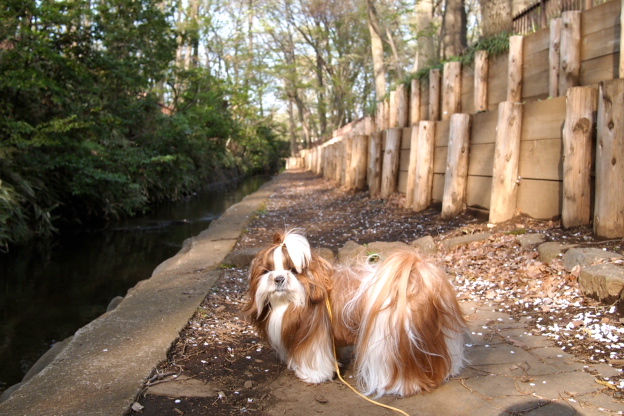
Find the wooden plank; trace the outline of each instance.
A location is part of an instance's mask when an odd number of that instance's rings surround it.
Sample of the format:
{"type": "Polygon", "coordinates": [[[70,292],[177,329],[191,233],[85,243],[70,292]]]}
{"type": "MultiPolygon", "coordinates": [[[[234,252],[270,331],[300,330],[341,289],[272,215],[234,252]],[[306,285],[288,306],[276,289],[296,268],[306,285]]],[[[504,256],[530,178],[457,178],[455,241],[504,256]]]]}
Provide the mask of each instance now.
{"type": "Polygon", "coordinates": [[[614,27],[619,24],[621,8],[621,2],[617,0],[606,2],[583,12],[582,25],[582,37],[584,38],[593,33],[599,32],[605,29],[612,34],[615,33],[620,33],[613,30],[614,27]]]}
{"type": "Polygon", "coordinates": [[[604,29],[600,31],[589,34],[581,39],[581,56],[584,61],[619,52],[620,48],[620,40],[619,36],[614,36],[614,32],[619,33],[622,25],[618,24],[613,27],[604,29]]]}
{"type": "Polygon", "coordinates": [[[474,115],[472,121],[471,142],[472,144],[495,143],[497,118],[497,111],[489,111],[480,113],[474,115]]]}
{"type": "Polygon", "coordinates": [[[522,140],[544,140],[556,138],[561,138],[561,130],[565,119],[566,105],[566,96],[558,98],[535,102],[525,104],[523,120],[525,120],[522,127],[522,140]]]}
{"type": "Polygon", "coordinates": [[[469,154],[468,173],[469,175],[484,176],[491,176],[493,171],[493,164],[495,148],[495,143],[487,143],[485,144],[471,144],[469,147],[469,154]]]}
{"type": "Polygon", "coordinates": [[[397,191],[401,193],[406,194],[407,190],[407,185],[408,181],[407,176],[408,178],[408,172],[406,171],[400,171],[398,180],[397,191]]]}
{"type": "Polygon", "coordinates": [[[505,101],[499,107],[496,139],[493,172],[492,189],[489,220],[492,223],[500,223],[508,220],[515,216],[518,187],[517,183],[518,177],[518,164],[519,160],[523,105],[517,102],[505,101]]]}
{"type": "Polygon", "coordinates": [[[385,143],[382,161],[381,188],[380,194],[382,198],[386,198],[396,191],[398,182],[399,161],[401,137],[402,129],[398,128],[391,128],[386,131],[385,143]]]}
{"type": "Polygon", "coordinates": [[[469,175],[467,181],[467,190],[466,199],[468,207],[489,210],[490,206],[490,202],[492,181],[492,177],[482,176],[473,176],[469,175]]]}
{"type": "Polygon", "coordinates": [[[522,101],[523,75],[523,45],[524,37],[516,35],[509,38],[509,49],[508,60],[509,58],[508,70],[507,101],[516,102],[522,101]]]}
{"type": "Polygon", "coordinates": [[[562,187],[562,182],[556,181],[522,179],[518,188],[517,205],[517,210],[521,213],[537,219],[553,219],[559,216],[561,211],[562,187]]]}
{"type": "Polygon", "coordinates": [[[443,197],[444,183],[444,174],[434,174],[432,179],[431,202],[434,203],[438,203],[442,202],[443,197]]]}
{"type": "Polygon", "coordinates": [[[579,85],[580,78],[581,58],[581,11],[567,11],[562,13],[561,47],[560,54],[559,94],[566,94],[568,88],[574,87],[579,85]]]}
{"type": "MultiPolygon", "coordinates": [[[[462,66],[462,84],[461,107],[463,112],[470,114],[476,112],[474,109],[474,76],[475,72],[473,68],[466,66],[462,66]]],[[[486,99],[487,101],[487,94],[486,99]]]]}
{"type": "Polygon", "coordinates": [[[561,18],[557,18],[550,21],[549,34],[550,41],[549,44],[549,53],[548,57],[549,67],[548,83],[549,87],[549,97],[559,97],[560,58],[561,24],[562,26],[561,18]]]}
{"type": "MultiPolygon", "coordinates": [[[[410,154],[410,149],[401,149],[400,152],[399,172],[407,171],[409,170],[410,154]]],[[[402,136],[405,137],[410,137],[410,135],[406,135],[408,136],[402,136]]]]}
{"type": "MultiPolygon", "coordinates": [[[[544,67],[542,71],[538,73],[533,73],[529,75],[525,75],[523,79],[522,100],[526,102],[534,101],[540,99],[545,99],[549,97],[549,77],[548,68],[544,67]]],[[[546,62],[548,62],[547,52],[542,59],[546,62]]]]}
{"type": "Polygon", "coordinates": [[[351,183],[354,190],[361,190],[365,188],[366,184],[366,176],[368,163],[368,136],[364,135],[357,135],[352,138],[351,151],[351,168],[352,172],[351,177],[351,183]]]}
{"type": "Polygon", "coordinates": [[[451,118],[448,149],[447,156],[446,171],[444,177],[444,185],[441,218],[451,218],[461,213],[465,209],[466,201],[466,184],[468,169],[468,151],[470,128],[470,116],[467,114],[454,114],[451,118]]]}
{"type": "Polygon", "coordinates": [[[448,147],[444,146],[442,147],[435,147],[434,151],[433,168],[433,172],[436,173],[444,174],[446,170],[447,155],[448,151],[448,147]]]}
{"type": "Polygon", "coordinates": [[[583,225],[589,225],[591,217],[591,175],[593,163],[592,156],[592,148],[596,123],[596,117],[598,92],[596,88],[588,87],[576,87],[568,90],[566,118],[563,131],[563,188],[562,223],[565,228],[583,225]]]}
{"type": "Polygon", "coordinates": [[[594,224],[594,233],[599,236],[607,238],[615,238],[624,237],[624,111],[624,79],[616,79],[600,84],[597,124],[596,164],[594,224]]]}
{"type": "Polygon", "coordinates": [[[488,111],[497,111],[499,103],[506,100],[508,72],[508,58],[506,54],[504,55],[499,55],[495,57],[490,57],[489,63],[490,65],[489,69],[488,88],[488,111]]]}
{"type": "Polygon", "coordinates": [[[420,97],[421,101],[420,110],[421,111],[420,116],[420,120],[429,120],[429,87],[427,82],[421,82],[420,85],[421,90],[420,97]]]}
{"type": "Polygon", "coordinates": [[[405,139],[404,142],[410,141],[410,147],[408,157],[409,161],[408,165],[407,178],[406,177],[407,182],[405,190],[406,195],[405,206],[407,208],[411,207],[413,203],[416,182],[418,151],[418,135],[419,129],[416,125],[411,131],[409,135],[404,135],[405,139]],[[410,140],[407,140],[408,136],[410,140]]]}
{"type": "Polygon", "coordinates": [[[451,118],[452,115],[461,111],[461,63],[457,61],[453,61],[451,62],[446,62],[444,66],[442,88],[442,112],[441,116],[443,120],[447,120],[451,118]]]}
{"type": "Polygon", "coordinates": [[[433,121],[440,120],[441,107],[440,98],[441,76],[441,71],[438,69],[432,69],[429,73],[429,115],[427,119],[433,121]]]}
{"type": "MultiPolygon", "coordinates": [[[[411,140],[407,139],[403,140],[401,140],[401,150],[409,150],[411,147],[411,140]]],[[[410,138],[412,133],[412,127],[406,127],[402,129],[402,137],[406,138],[410,138]]],[[[413,128],[418,128],[417,126],[413,128]]]]}
{"type": "Polygon", "coordinates": [[[488,83],[489,63],[488,52],[484,50],[478,50],[475,55],[475,70],[473,86],[474,86],[473,104],[475,112],[487,111],[488,83]]]}
{"type": "Polygon", "coordinates": [[[415,78],[411,80],[410,96],[409,113],[409,125],[412,126],[416,124],[420,121],[421,117],[421,88],[420,83],[418,79],[415,78]]]}
{"type": "Polygon", "coordinates": [[[448,145],[448,139],[450,124],[450,120],[443,120],[436,122],[435,131],[435,147],[443,147],[448,145]]]}
{"type": "Polygon", "coordinates": [[[419,123],[418,140],[418,148],[416,164],[416,177],[414,193],[413,209],[420,212],[430,206],[431,200],[433,173],[432,164],[433,166],[434,142],[436,123],[431,121],[422,121],[419,123]]]}
{"type": "Polygon", "coordinates": [[[525,140],[521,141],[518,175],[523,178],[555,180],[563,180],[562,168],[563,160],[562,139],[541,140],[525,140]]]}
{"type": "Polygon", "coordinates": [[[618,78],[619,74],[618,62],[620,58],[620,52],[612,55],[607,55],[597,58],[581,62],[580,81],[580,85],[593,85],[603,81],[618,78]]]}
{"type": "Polygon", "coordinates": [[[380,192],[381,184],[381,169],[383,133],[380,131],[374,133],[369,136],[368,151],[368,157],[367,180],[370,195],[374,196],[380,192]]]}

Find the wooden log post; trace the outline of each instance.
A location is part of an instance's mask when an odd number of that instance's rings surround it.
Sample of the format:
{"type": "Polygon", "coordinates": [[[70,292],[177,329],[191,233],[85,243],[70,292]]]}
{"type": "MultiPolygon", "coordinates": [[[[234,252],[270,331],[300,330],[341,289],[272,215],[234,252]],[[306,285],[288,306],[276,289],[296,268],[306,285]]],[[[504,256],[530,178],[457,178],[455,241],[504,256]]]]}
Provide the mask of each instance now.
{"type": "Polygon", "coordinates": [[[409,110],[409,100],[407,88],[404,84],[399,84],[396,89],[396,94],[395,98],[396,102],[396,127],[402,128],[408,126],[409,110]]]}
{"type": "Polygon", "coordinates": [[[560,60],[561,34],[561,29],[562,23],[561,18],[555,18],[550,21],[549,59],[549,97],[558,97],[559,95],[560,60]]]}
{"type": "Polygon", "coordinates": [[[383,102],[379,101],[378,100],[377,105],[375,112],[375,115],[374,132],[378,132],[383,130],[383,102]]]}
{"type": "Polygon", "coordinates": [[[521,102],[522,100],[523,54],[523,36],[511,36],[509,39],[508,74],[507,95],[507,101],[516,102],[521,102]]]}
{"type": "Polygon", "coordinates": [[[352,136],[345,136],[342,141],[342,156],[340,160],[342,166],[341,171],[341,176],[340,181],[341,185],[345,186],[349,189],[354,189],[354,173],[352,169],[352,147],[353,141],[352,136]]]}
{"type": "Polygon", "coordinates": [[[451,218],[456,216],[466,209],[466,189],[468,173],[468,154],[470,130],[470,116],[467,114],[457,114],[452,115],[450,122],[448,147],[441,217],[445,219],[451,218]]]}
{"type": "Polygon", "coordinates": [[[418,140],[419,126],[417,124],[412,126],[410,141],[410,148],[408,170],[406,189],[405,208],[410,208],[413,206],[417,172],[416,168],[418,155],[418,140]]]}
{"type": "Polygon", "coordinates": [[[521,103],[506,101],[499,104],[494,157],[489,219],[490,223],[499,223],[510,219],[515,215],[517,204],[519,158],[523,107],[521,103]]]}
{"type": "Polygon", "coordinates": [[[417,125],[420,120],[421,102],[421,98],[420,83],[418,79],[412,79],[410,89],[410,96],[409,111],[410,117],[409,123],[411,127],[417,125]]]}
{"type": "Polygon", "coordinates": [[[401,134],[403,129],[399,128],[389,128],[386,133],[383,153],[381,183],[381,189],[380,194],[382,198],[386,198],[396,191],[398,179],[400,156],[401,134]]]}
{"type": "Polygon", "coordinates": [[[369,137],[366,135],[357,135],[352,138],[351,161],[351,165],[350,170],[352,171],[350,188],[357,190],[365,189],[366,183],[368,153],[368,145],[369,137]]]}
{"type": "Polygon", "coordinates": [[[561,43],[560,58],[559,95],[565,95],[568,88],[579,86],[581,57],[581,11],[567,11],[562,13],[561,43]]]}
{"type": "Polygon", "coordinates": [[[383,130],[390,128],[390,118],[389,120],[390,114],[390,102],[389,98],[384,99],[383,108],[383,114],[382,125],[383,130]]]}
{"type": "Polygon", "coordinates": [[[440,119],[440,90],[441,74],[439,69],[432,69],[429,73],[429,121],[436,121],[440,119]]]}
{"type": "Polygon", "coordinates": [[[624,46],[624,0],[621,0],[621,7],[620,24],[621,28],[620,35],[620,43],[619,66],[619,78],[624,78],[624,53],[622,53],[622,49],[624,49],[623,44],[624,46]]]}
{"type": "Polygon", "coordinates": [[[616,79],[609,81],[601,82],[598,105],[596,159],[596,185],[594,217],[594,231],[597,236],[608,238],[617,238],[624,237],[624,111],[624,79],[616,79]]]}
{"type": "Polygon", "coordinates": [[[489,65],[489,61],[488,52],[485,50],[478,50],[475,55],[474,86],[474,109],[475,113],[486,111],[488,110],[488,87],[489,65]]]}
{"type": "Polygon", "coordinates": [[[432,198],[433,172],[435,133],[435,122],[431,121],[421,121],[419,124],[416,165],[416,175],[414,193],[414,198],[412,208],[416,211],[420,211],[424,210],[430,206],[432,198]]]}
{"type": "Polygon", "coordinates": [[[388,128],[398,127],[397,120],[397,110],[398,112],[397,105],[398,105],[397,98],[397,91],[395,90],[390,92],[389,103],[388,124],[388,128]]]}
{"type": "Polygon", "coordinates": [[[370,196],[374,196],[380,193],[381,187],[381,176],[382,154],[383,132],[377,131],[369,136],[368,147],[367,174],[367,182],[370,196]]]}
{"type": "Polygon", "coordinates": [[[461,63],[457,61],[452,62],[448,62],[444,64],[442,90],[442,119],[446,120],[450,119],[452,114],[459,113],[461,110],[461,63]]]}
{"type": "Polygon", "coordinates": [[[562,224],[565,228],[589,224],[591,217],[591,193],[592,147],[596,122],[596,117],[598,93],[597,89],[593,87],[574,87],[567,90],[566,107],[566,117],[562,133],[563,149],[563,179],[562,224]]]}

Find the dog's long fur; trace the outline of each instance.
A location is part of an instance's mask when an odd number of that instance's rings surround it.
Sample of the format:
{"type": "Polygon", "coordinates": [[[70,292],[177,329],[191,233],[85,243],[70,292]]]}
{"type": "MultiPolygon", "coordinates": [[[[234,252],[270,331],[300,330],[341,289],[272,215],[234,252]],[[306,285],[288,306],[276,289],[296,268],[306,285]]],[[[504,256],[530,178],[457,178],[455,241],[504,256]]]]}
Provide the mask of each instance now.
{"type": "Polygon", "coordinates": [[[334,375],[334,347],[354,346],[354,364],[358,383],[365,394],[379,396],[387,394],[405,396],[434,388],[460,372],[464,362],[463,348],[466,325],[453,288],[444,272],[412,250],[396,250],[378,264],[363,263],[354,267],[339,266],[335,270],[330,263],[311,251],[309,243],[303,235],[292,230],[275,236],[273,245],[259,253],[251,265],[249,280],[249,301],[245,309],[261,336],[266,339],[298,377],[309,383],[318,383],[332,379],[334,375]],[[329,316],[326,301],[329,297],[334,319],[329,316]]]}

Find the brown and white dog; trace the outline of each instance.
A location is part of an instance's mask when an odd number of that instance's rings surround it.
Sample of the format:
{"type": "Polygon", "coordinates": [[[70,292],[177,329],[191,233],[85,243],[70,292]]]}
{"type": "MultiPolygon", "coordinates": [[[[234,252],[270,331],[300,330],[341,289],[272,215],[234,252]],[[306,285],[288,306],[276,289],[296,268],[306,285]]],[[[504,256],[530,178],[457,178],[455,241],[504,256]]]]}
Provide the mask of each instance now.
{"type": "Polygon", "coordinates": [[[390,395],[407,396],[434,388],[460,372],[464,362],[464,336],[467,328],[453,287],[444,272],[414,251],[400,250],[391,253],[377,265],[365,261],[359,266],[333,268],[331,264],[311,251],[309,243],[303,235],[292,230],[275,236],[273,245],[259,253],[252,262],[249,277],[249,301],[245,309],[259,333],[277,352],[281,358],[300,379],[309,383],[319,383],[333,379],[335,371],[334,347],[354,346],[354,366],[358,384],[366,395],[390,395]],[[328,309],[328,298],[333,318],[328,309]]]}

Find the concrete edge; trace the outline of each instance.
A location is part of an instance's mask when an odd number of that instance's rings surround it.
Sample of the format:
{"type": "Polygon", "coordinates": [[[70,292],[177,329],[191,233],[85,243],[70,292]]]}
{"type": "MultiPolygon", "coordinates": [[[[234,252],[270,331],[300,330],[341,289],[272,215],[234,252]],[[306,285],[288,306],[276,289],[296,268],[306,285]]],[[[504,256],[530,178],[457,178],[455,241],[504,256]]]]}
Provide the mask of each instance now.
{"type": "Polygon", "coordinates": [[[279,175],[226,210],[224,214],[199,235],[186,240],[178,253],[155,268],[150,278],[135,285],[116,308],[102,315],[77,331],[74,335],[54,357],[47,357],[52,362],[20,385],[0,404],[0,414],[23,415],[125,415],[155,367],[166,358],[167,353],[220,275],[221,270],[214,270],[232,250],[245,228],[275,191],[279,175]]]}

